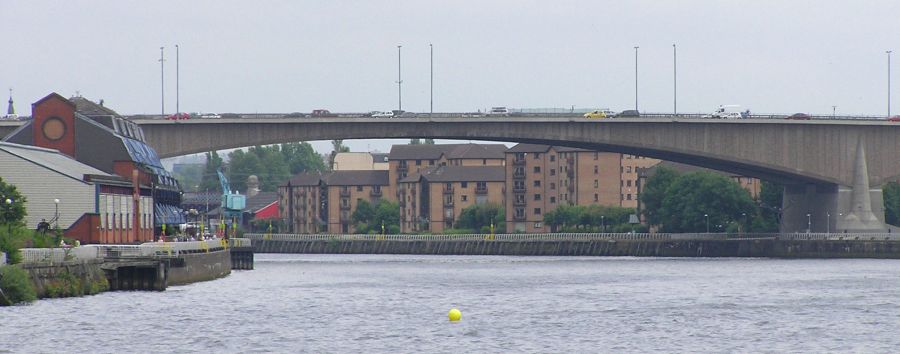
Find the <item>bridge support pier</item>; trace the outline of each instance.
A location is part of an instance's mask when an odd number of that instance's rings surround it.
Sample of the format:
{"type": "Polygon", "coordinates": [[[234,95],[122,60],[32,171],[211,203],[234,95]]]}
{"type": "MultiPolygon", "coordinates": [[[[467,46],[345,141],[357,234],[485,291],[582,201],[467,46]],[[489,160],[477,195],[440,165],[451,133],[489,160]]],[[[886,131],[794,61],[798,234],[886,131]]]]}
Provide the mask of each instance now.
{"type": "Polygon", "coordinates": [[[783,200],[781,232],[805,232],[822,233],[826,232],[873,233],[891,232],[896,228],[885,224],[883,192],[880,188],[870,188],[865,148],[861,138],[857,144],[852,187],[841,186],[834,184],[806,184],[785,186],[783,200]]]}

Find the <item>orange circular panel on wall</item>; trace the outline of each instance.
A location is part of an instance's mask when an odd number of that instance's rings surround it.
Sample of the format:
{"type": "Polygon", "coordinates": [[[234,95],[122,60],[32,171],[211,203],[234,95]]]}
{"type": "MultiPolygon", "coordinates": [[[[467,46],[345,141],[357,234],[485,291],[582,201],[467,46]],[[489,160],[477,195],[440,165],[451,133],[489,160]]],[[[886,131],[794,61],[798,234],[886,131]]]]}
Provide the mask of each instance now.
{"type": "Polygon", "coordinates": [[[61,139],[65,135],[66,131],[66,126],[64,122],[58,117],[49,117],[42,125],[42,133],[47,139],[55,141],[61,139]]]}

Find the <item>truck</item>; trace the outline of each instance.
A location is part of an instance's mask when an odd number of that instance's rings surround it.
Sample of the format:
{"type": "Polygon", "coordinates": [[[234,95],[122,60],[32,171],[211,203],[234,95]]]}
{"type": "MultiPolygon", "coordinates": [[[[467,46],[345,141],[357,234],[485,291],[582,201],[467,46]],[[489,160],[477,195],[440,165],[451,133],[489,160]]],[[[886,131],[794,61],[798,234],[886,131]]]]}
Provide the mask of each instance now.
{"type": "Polygon", "coordinates": [[[702,116],[705,118],[728,119],[735,119],[746,118],[746,116],[749,116],[749,110],[743,112],[740,105],[720,105],[713,113],[702,116]]]}

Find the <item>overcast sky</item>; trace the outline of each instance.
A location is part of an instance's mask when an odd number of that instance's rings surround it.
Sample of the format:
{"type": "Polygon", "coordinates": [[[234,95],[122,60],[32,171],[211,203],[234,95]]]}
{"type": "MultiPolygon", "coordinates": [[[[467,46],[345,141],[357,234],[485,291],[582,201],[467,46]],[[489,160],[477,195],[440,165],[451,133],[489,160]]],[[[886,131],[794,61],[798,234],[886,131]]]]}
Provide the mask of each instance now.
{"type": "MultiPolygon", "coordinates": [[[[176,100],[175,44],[180,46],[180,109],[186,112],[305,112],[322,108],[338,113],[397,109],[398,45],[402,45],[403,110],[427,113],[429,106],[429,43],[434,44],[434,111],[472,111],[498,105],[519,108],[560,107],[632,109],[635,102],[635,46],[639,46],[639,110],[649,112],[673,111],[673,44],[677,44],[678,112],[707,112],[722,104],[738,104],[756,113],[831,113],[834,105],[838,114],[887,114],[888,59],[885,50],[900,49],[900,1],[447,1],[0,1],[3,52],[0,68],[0,89],[12,88],[19,114],[29,115],[31,103],[53,91],[68,97],[78,93],[125,114],[160,113],[160,45],[165,47],[165,112],[174,113],[176,100]]],[[[351,141],[352,150],[388,149],[388,141],[351,141]]]]}

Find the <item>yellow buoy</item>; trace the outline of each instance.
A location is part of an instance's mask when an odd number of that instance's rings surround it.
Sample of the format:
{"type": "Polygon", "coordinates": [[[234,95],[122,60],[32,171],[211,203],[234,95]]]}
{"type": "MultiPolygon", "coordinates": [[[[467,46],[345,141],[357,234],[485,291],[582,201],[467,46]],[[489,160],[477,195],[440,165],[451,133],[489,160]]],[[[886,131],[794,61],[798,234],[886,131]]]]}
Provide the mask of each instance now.
{"type": "Polygon", "coordinates": [[[458,309],[454,308],[452,308],[448,313],[448,317],[451,322],[459,321],[461,318],[461,313],[458,309]]]}

